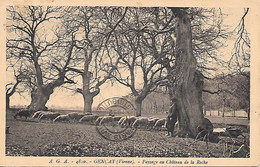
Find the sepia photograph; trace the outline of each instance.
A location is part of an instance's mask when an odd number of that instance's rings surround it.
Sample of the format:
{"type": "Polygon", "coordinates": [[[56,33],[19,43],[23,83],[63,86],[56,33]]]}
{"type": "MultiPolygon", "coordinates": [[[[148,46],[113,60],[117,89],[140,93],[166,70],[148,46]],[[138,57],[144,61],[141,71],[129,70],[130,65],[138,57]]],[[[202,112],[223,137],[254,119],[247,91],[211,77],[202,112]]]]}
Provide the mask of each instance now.
{"type": "Polygon", "coordinates": [[[50,157],[44,164],[51,165],[127,165],[131,166],[142,165],[208,165],[207,158],[241,159],[248,160],[252,157],[252,123],[250,118],[252,101],[252,58],[252,17],[255,12],[249,7],[234,8],[230,7],[158,6],[104,5],[50,5],[11,4],[5,5],[5,44],[5,56],[1,59],[6,79],[4,83],[5,88],[4,143],[4,157],[8,158],[25,157],[50,157]],[[188,160],[178,160],[178,158],[201,158],[195,162],[188,160]],[[73,157],[61,162],[56,157],[73,157]],[[144,158],[168,158],[163,161],[144,158]],[[123,158],[127,159],[108,159],[104,157],[123,158]],[[138,158],[129,160],[129,157],[138,158]]]}

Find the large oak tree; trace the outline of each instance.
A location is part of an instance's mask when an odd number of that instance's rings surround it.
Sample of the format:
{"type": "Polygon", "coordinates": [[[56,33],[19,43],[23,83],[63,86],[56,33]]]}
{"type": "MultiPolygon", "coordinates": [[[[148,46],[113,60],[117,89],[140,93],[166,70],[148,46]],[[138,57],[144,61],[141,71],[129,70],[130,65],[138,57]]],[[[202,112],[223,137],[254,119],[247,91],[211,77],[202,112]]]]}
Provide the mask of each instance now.
{"type": "Polygon", "coordinates": [[[58,27],[59,19],[61,18],[62,8],[59,7],[26,6],[9,6],[7,9],[7,28],[8,32],[7,37],[7,61],[14,66],[18,62],[22,62],[24,67],[21,71],[27,75],[27,79],[23,80],[26,84],[31,96],[31,104],[27,107],[31,110],[39,110],[44,109],[46,104],[55,88],[67,83],[75,83],[65,75],[69,72],[68,67],[73,58],[74,39],[74,35],[68,36],[62,32],[62,27],[58,27]]]}

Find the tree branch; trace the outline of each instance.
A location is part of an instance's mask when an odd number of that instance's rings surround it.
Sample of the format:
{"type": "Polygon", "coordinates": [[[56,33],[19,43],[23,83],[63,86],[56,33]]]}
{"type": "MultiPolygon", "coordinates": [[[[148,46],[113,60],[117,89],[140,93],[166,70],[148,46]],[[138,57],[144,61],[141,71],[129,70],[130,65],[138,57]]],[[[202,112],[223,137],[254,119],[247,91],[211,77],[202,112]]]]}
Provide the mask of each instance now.
{"type": "Polygon", "coordinates": [[[107,38],[105,43],[106,45],[112,33],[117,27],[124,18],[126,14],[128,7],[126,7],[124,12],[123,15],[115,25],[107,34],[108,37],[107,38]]]}

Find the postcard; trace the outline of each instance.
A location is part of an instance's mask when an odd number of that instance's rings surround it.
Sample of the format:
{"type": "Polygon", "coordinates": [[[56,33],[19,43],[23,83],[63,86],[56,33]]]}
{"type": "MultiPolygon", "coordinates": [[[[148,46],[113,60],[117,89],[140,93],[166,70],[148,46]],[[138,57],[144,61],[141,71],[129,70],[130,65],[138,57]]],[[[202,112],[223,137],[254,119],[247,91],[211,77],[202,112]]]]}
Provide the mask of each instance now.
{"type": "Polygon", "coordinates": [[[259,71],[260,3],[255,1],[153,1],[141,1],[137,0],[123,2],[114,0],[101,2],[75,0],[71,1],[62,0],[34,1],[1,1],[1,8],[1,85],[1,111],[0,122],[1,132],[0,166],[7,166],[211,166],[260,166],[259,142],[260,138],[259,71]]]}

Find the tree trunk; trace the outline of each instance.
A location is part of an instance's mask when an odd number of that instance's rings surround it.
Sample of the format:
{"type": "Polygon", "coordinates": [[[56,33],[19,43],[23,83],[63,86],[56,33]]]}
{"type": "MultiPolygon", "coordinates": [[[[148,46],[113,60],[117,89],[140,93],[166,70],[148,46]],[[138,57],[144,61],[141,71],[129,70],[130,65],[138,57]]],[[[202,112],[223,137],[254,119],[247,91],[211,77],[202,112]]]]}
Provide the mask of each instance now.
{"type": "Polygon", "coordinates": [[[81,73],[83,85],[83,88],[81,92],[79,92],[83,95],[84,101],[84,108],[83,112],[84,114],[88,113],[91,114],[92,112],[92,106],[94,97],[98,95],[100,91],[100,89],[98,88],[92,92],[90,90],[90,82],[92,77],[92,73],[89,71],[88,70],[89,62],[85,61],[84,69],[83,73],[81,73]]]}
{"type": "Polygon", "coordinates": [[[141,116],[142,106],[142,104],[143,100],[135,100],[136,110],[136,114],[137,118],[139,116],[141,116]]]}
{"type": "Polygon", "coordinates": [[[92,73],[88,71],[88,66],[89,64],[86,60],[84,66],[84,72],[80,75],[82,75],[83,88],[82,93],[84,100],[84,108],[83,112],[84,114],[88,113],[92,113],[93,96],[91,94],[90,89],[89,91],[90,87],[90,82],[92,73]]]}
{"type": "Polygon", "coordinates": [[[16,82],[12,88],[8,88],[6,91],[6,109],[10,109],[10,98],[16,91],[16,89],[18,85],[21,81],[19,78],[19,75],[14,77],[16,77],[16,82]]]}
{"type": "Polygon", "coordinates": [[[53,93],[53,88],[46,88],[48,87],[44,88],[40,87],[35,90],[36,91],[31,92],[31,102],[29,106],[28,107],[29,110],[37,111],[40,110],[45,110],[46,108],[46,106],[45,106],[49,99],[51,94],[53,93]]]}
{"type": "Polygon", "coordinates": [[[89,113],[90,115],[92,113],[92,109],[93,99],[94,98],[92,94],[88,93],[89,94],[85,94],[83,95],[84,101],[84,107],[83,114],[89,113]]]}
{"type": "Polygon", "coordinates": [[[175,74],[175,82],[171,83],[174,91],[174,96],[178,99],[179,119],[180,130],[185,132],[194,137],[197,135],[199,126],[202,126],[204,117],[203,114],[203,106],[202,97],[203,81],[202,77],[200,73],[196,71],[196,60],[193,54],[192,47],[192,40],[191,23],[187,13],[184,9],[176,8],[171,8],[172,12],[174,13],[177,18],[176,35],[176,57],[175,64],[176,66],[174,74],[175,74]]]}
{"type": "Polygon", "coordinates": [[[8,95],[6,95],[6,109],[10,109],[10,96],[8,95]]]}

